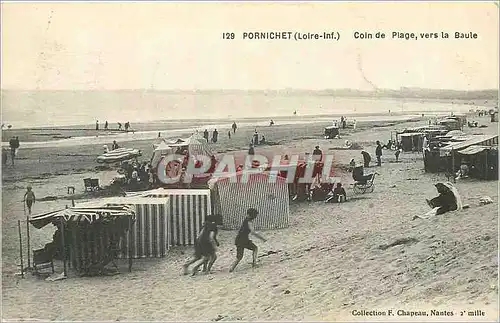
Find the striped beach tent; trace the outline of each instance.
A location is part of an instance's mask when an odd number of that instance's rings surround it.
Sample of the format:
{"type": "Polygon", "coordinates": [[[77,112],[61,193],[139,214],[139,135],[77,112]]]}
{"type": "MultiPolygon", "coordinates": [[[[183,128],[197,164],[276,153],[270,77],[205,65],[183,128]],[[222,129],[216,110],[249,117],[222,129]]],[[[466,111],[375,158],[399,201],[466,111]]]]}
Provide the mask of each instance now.
{"type": "Polygon", "coordinates": [[[264,173],[240,172],[213,179],[211,184],[213,193],[214,206],[215,212],[222,215],[223,228],[230,230],[238,230],[246,214],[247,208],[254,208],[259,211],[259,215],[254,222],[254,227],[258,230],[286,228],[289,224],[289,201],[288,186],[285,178],[264,173]]]}
{"type": "Polygon", "coordinates": [[[133,205],[122,204],[124,205],[107,206],[103,205],[83,206],[68,208],[32,216],[29,221],[35,228],[40,229],[56,220],[61,219],[65,222],[87,222],[90,224],[105,217],[132,216],[134,215],[133,205]]]}
{"type": "Polygon", "coordinates": [[[196,237],[200,230],[207,215],[212,215],[212,206],[209,189],[166,189],[161,188],[143,192],[129,193],[127,196],[147,198],[168,198],[169,200],[167,211],[169,227],[170,243],[173,246],[179,246],[194,245],[196,237]]]}
{"type": "Polygon", "coordinates": [[[170,248],[170,239],[169,216],[168,212],[169,201],[169,197],[155,198],[151,198],[117,197],[111,198],[101,199],[95,202],[89,202],[82,205],[86,206],[98,204],[104,205],[107,207],[126,205],[133,207],[135,214],[135,221],[132,226],[131,234],[126,236],[122,245],[120,258],[127,258],[130,256],[133,258],[155,258],[164,257],[170,248]],[[129,238],[131,239],[129,245],[129,238]]]}

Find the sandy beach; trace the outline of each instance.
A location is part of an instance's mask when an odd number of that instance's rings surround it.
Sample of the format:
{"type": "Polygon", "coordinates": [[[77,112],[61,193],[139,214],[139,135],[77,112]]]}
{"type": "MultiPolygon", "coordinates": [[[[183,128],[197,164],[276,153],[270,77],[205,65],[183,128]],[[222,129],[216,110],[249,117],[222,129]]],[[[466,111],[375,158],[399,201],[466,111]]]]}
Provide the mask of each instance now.
{"type": "MultiPolygon", "coordinates": [[[[392,151],[384,150],[382,167],[372,167],[378,174],[374,193],[353,196],[351,174],[343,170],[351,158],[361,159],[360,150],[334,150],[348,140],[358,144],[374,155],[375,141],[387,142],[393,131],[428,123],[426,118],[417,119],[393,122],[359,122],[357,129],[343,131],[341,139],[323,140],[323,128],[332,122],[320,121],[314,123],[257,127],[258,131],[275,144],[256,148],[256,153],[310,153],[317,144],[327,153],[334,153],[337,174],[346,186],[349,202],[341,204],[326,204],[322,202],[293,203],[289,228],[263,232],[269,242],[260,243],[260,266],[252,270],[248,253],[234,274],[227,271],[235,256],[234,231],[219,231],[221,245],[213,275],[181,276],[181,265],[192,252],[192,247],[175,247],[162,259],[135,260],[132,272],[128,274],[126,261],[118,261],[121,274],[108,277],[78,278],[71,274],[66,280],[54,282],[40,280],[29,274],[23,279],[17,276],[19,260],[17,220],[25,220],[22,199],[26,185],[31,184],[38,198],[52,196],[58,199],[35,203],[35,214],[71,204],[66,197],[67,186],[74,186],[79,194],[83,191],[83,177],[98,177],[103,185],[116,173],[112,168],[99,166],[94,160],[102,151],[102,144],[71,147],[21,148],[16,167],[5,166],[2,173],[2,311],[3,319],[81,320],[244,321],[254,320],[401,321],[490,321],[498,318],[498,182],[467,179],[456,183],[465,204],[470,204],[470,209],[445,214],[428,220],[412,220],[413,216],[429,211],[425,199],[436,195],[434,183],[447,180],[444,174],[424,173],[422,154],[403,152],[397,164],[392,151]],[[426,311],[431,316],[370,316],[352,314],[362,311],[426,311]],[[432,316],[430,309],[453,312],[453,316],[432,316]],[[478,199],[490,195],[494,203],[480,206],[478,199]],[[470,317],[468,311],[483,310],[484,316],[470,317]]],[[[219,129],[221,141],[213,147],[220,153],[245,151],[255,127],[241,127],[232,139],[226,138],[227,129],[219,129]]],[[[41,247],[52,238],[51,228],[36,230],[31,228],[31,249],[41,247]]],[[[142,149],[146,161],[152,153],[152,140],[122,141],[122,146],[142,149]]],[[[484,117],[476,119],[488,128],[464,129],[470,133],[498,134],[497,126],[484,117]]],[[[56,269],[60,272],[62,267],[59,262],[56,269]]]]}

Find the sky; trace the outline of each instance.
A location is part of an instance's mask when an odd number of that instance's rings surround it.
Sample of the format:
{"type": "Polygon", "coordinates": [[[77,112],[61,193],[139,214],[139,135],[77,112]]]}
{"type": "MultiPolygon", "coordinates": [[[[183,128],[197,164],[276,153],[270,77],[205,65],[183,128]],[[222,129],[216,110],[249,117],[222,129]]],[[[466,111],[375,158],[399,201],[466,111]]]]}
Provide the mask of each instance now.
{"type": "Polygon", "coordinates": [[[3,3],[1,8],[2,26],[2,45],[1,88],[27,90],[111,90],[128,89],[181,90],[206,89],[238,89],[247,90],[292,88],[313,90],[340,88],[361,89],[415,87],[467,90],[498,88],[498,37],[498,8],[493,2],[417,3],[261,3],[79,3],[3,3]],[[339,32],[339,41],[325,40],[244,40],[241,33],[255,31],[339,32]],[[419,34],[449,32],[450,39],[390,39],[393,31],[419,34]],[[386,39],[353,39],[354,31],[375,33],[379,31],[386,33],[386,39]],[[479,39],[453,39],[456,31],[477,33],[479,39]],[[221,39],[224,32],[235,32],[235,40],[221,39]]]}

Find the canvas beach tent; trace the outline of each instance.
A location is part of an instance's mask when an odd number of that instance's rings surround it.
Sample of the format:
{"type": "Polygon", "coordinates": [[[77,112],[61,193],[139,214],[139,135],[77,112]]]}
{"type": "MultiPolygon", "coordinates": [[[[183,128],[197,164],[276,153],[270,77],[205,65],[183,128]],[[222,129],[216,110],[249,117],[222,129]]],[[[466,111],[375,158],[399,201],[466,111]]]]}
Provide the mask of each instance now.
{"type": "MultiPolygon", "coordinates": [[[[36,228],[40,229],[51,223],[57,226],[60,234],[56,240],[46,245],[40,252],[44,252],[49,259],[55,256],[54,251],[60,247],[64,264],[64,276],[66,276],[66,262],[68,258],[74,269],[82,275],[92,275],[99,274],[103,268],[117,257],[119,247],[131,231],[132,224],[135,220],[135,212],[133,206],[124,204],[111,206],[104,205],[82,206],[74,207],[32,216],[29,222],[36,228]]],[[[131,261],[128,268],[131,270],[131,261]]]]}
{"type": "Polygon", "coordinates": [[[201,138],[196,134],[186,139],[182,139],[182,142],[174,143],[169,143],[167,144],[175,150],[179,148],[182,150],[187,149],[189,154],[195,156],[200,155],[204,155],[209,157],[213,155],[214,153],[210,145],[204,138],[201,138]]]}
{"type": "Polygon", "coordinates": [[[103,205],[110,207],[124,205],[128,205],[134,209],[135,216],[135,220],[131,227],[131,231],[121,246],[120,258],[125,258],[129,257],[136,258],[160,258],[166,256],[170,246],[170,236],[168,212],[169,199],[165,197],[158,199],[127,197],[112,197],[79,204],[76,205],[87,207],[103,205]]]}
{"type": "Polygon", "coordinates": [[[215,213],[222,215],[223,229],[233,230],[237,230],[246,216],[246,212],[248,208],[254,208],[259,211],[259,215],[254,222],[254,227],[258,230],[286,228],[289,224],[289,200],[288,185],[285,178],[265,173],[239,172],[237,173],[224,175],[210,180],[209,185],[212,189],[214,208],[215,213]]]}
{"type": "Polygon", "coordinates": [[[197,235],[201,229],[206,217],[213,214],[212,210],[211,193],[209,189],[168,189],[161,188],[152,190],[140,192],[127,193],[127,196],[137,198],[156,199],[169,198],[169,203],[166,211],[168,220],[170,243],[171,246],[181,246],[194,245],[197,235]]]}
{"type": "Polygon", "coordinates": [[[151,160],[151,164],[153,168],[156,168],[160,161],[163,156],[166,156],[174,153],[174,151],[166,142],[162,142],[154,149],[153,154],[151,160]]]}

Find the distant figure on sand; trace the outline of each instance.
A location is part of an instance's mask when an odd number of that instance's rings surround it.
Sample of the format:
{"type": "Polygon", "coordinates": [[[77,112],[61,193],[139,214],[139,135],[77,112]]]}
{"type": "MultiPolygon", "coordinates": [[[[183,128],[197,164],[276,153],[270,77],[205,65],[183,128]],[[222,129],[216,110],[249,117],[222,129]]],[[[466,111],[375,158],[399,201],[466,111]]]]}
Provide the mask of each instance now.
{"type": "Polygon", "coordinates": [[[323,154],[319,146],[316,146],[312,154],[313,155],[313,159],[316,161],[320,161],[322,160],[322,156],[323,154]]]}
{"type": "Polygon", "coordinates": [[[8,157],[8,151],[6,149],[2,149],[2,165],[7,165],[8,157]]]}
{"type": "Polygon", "coordinates": [[[118,124],[118,130],[122,130],[122,125],[119,121],[117,124],[118,124]]]}
{"type": "Polygon", "coordinates": [[[96,129],[94,130],[98,131],[99,129],[99,122],[97,119],[96,124],[96,129]]]}
{"type": "Polygon", "coordinates": [[[187,275],[189,266],[196,263],[193,269],[192,276],[196,275],[200,266],[204,264],[204,271],[210,272],[214,262],[217,258],[216,254],[216,250],[220,243],[217,240],[217,226],[215,222],[207,220],[204,224],[202,229],[198,235],[196,239],[195,246],[195,250],[193,258],[183,265],[183,271],[184,275],[187,275]]]}
{"type": "Polygon", "coordinates": [[[258,216],[258,211],[252,207],[247,210],[247,216],[244,220],[240,228],[235,240],[236,250],[237,252],[236,259],[231,266],[229,271],[233,272],[236,267],[239,263],[243,257],[245,248],[253,251],[253,257],[252,266],[256,267],[257,263],[258,247],[250,240],[249,236],[250,234],[265,242],[267,241],[264,237],[254,231],[252,223],[258,216]]]}
{"type": "Polygon", "coordinates": [[[371,157],[369,153],[363,150],[361,153],[362,154],[364,163],[363,162],[364,167],[369,167],[371,161],[371,157]]]}
{"type": "Polygon", "coordinates": [[[128,130],[130,126],[130,123],[128,122],[126,122],[124,126],[125,127],[125,131],[129,131],[128,130]]]}
{"type": "Polygon", "coordinates": [[[356,126],[357,122],[354,118],[353,123],[353,130],[356,130],[356,126]]]}
{"type": "Polygon", "coordinates": [[[218,139],[218,133],[217,129],[214,129],[212,136],[212,141],[213,143],[217,143],[218,139]]]}
{"type": "Polygon", "coordinates": [[[36,198],[34,192],[32,191],[32,187],[28,185],[27,188],[27,190],[25,194],[23,199],[23,203],[26,203],[26,205],[28,209],[28,214],[31,215],[32,205],[36,202],[36,198]]]}
{"type": "Polygon", "coordinates": [[[377,146],[376,149],[376,154],[377,162],[377,166],[381,166],[382,147],[380,141],[376,141],[377,146]]]}
{"type": "Polygon", "coordinates": [[[258,138],[259,136],[257,131],[255,128],[255,131],[253,135],[253,141],[254,145],[258,145],[259,144],[259,140],[258,138]]]}
{"type": "Polygon", "coordinates": [[[231,132],[229,129],[228,134],[228,138],[231,139],[231,132]]]}
{"type": "Polygon", "coordinates": [[[248,155],[254,155],[255,153],[254,146],[251,142],[248,152],[248,155]]]}
{"type": "Polygon", "coordinates": [[[12,165],[13,167],[15,163],[15,159],[17,150],[19,147],[20,146],[18,137],[12,137],[9,141],[10,150],[11,156],[12,165]]]}
{"type": "Polygon", "coordinates": [[[261,143],[261,145],[266,143],[266,140],[264,135],[262,135],[262,137],[259,143],[260,145],[261,143]]]}
{"type": "Polygon", "coordinates": [[[293,113],[293,115],[297,115],[297,111],[295,110],[293,113]]]}
{"type": "Polygon", "coordinates": [[[270,122],[270,126],[273,126],[274,124],[274,122],[271,118],[270,122]]]}
{"type": "Polygon", "coordinates": [[[207,129],[205,129],[203,134],[203,138],[205,138],[208,144],[209,140],[209,133],[207,129]]]}
{"type": "Polygon", "coordinates": [[[105,121],[104,129],[107,130],[108,130],[108,124],[109,126],[108,121],[105,121]]]}
{"type": "Polygon", "coordinates": [[[233,133],[235,133],[237,129],[237,127],[236,122],[233,122],[232,127],[233,133]]]}

